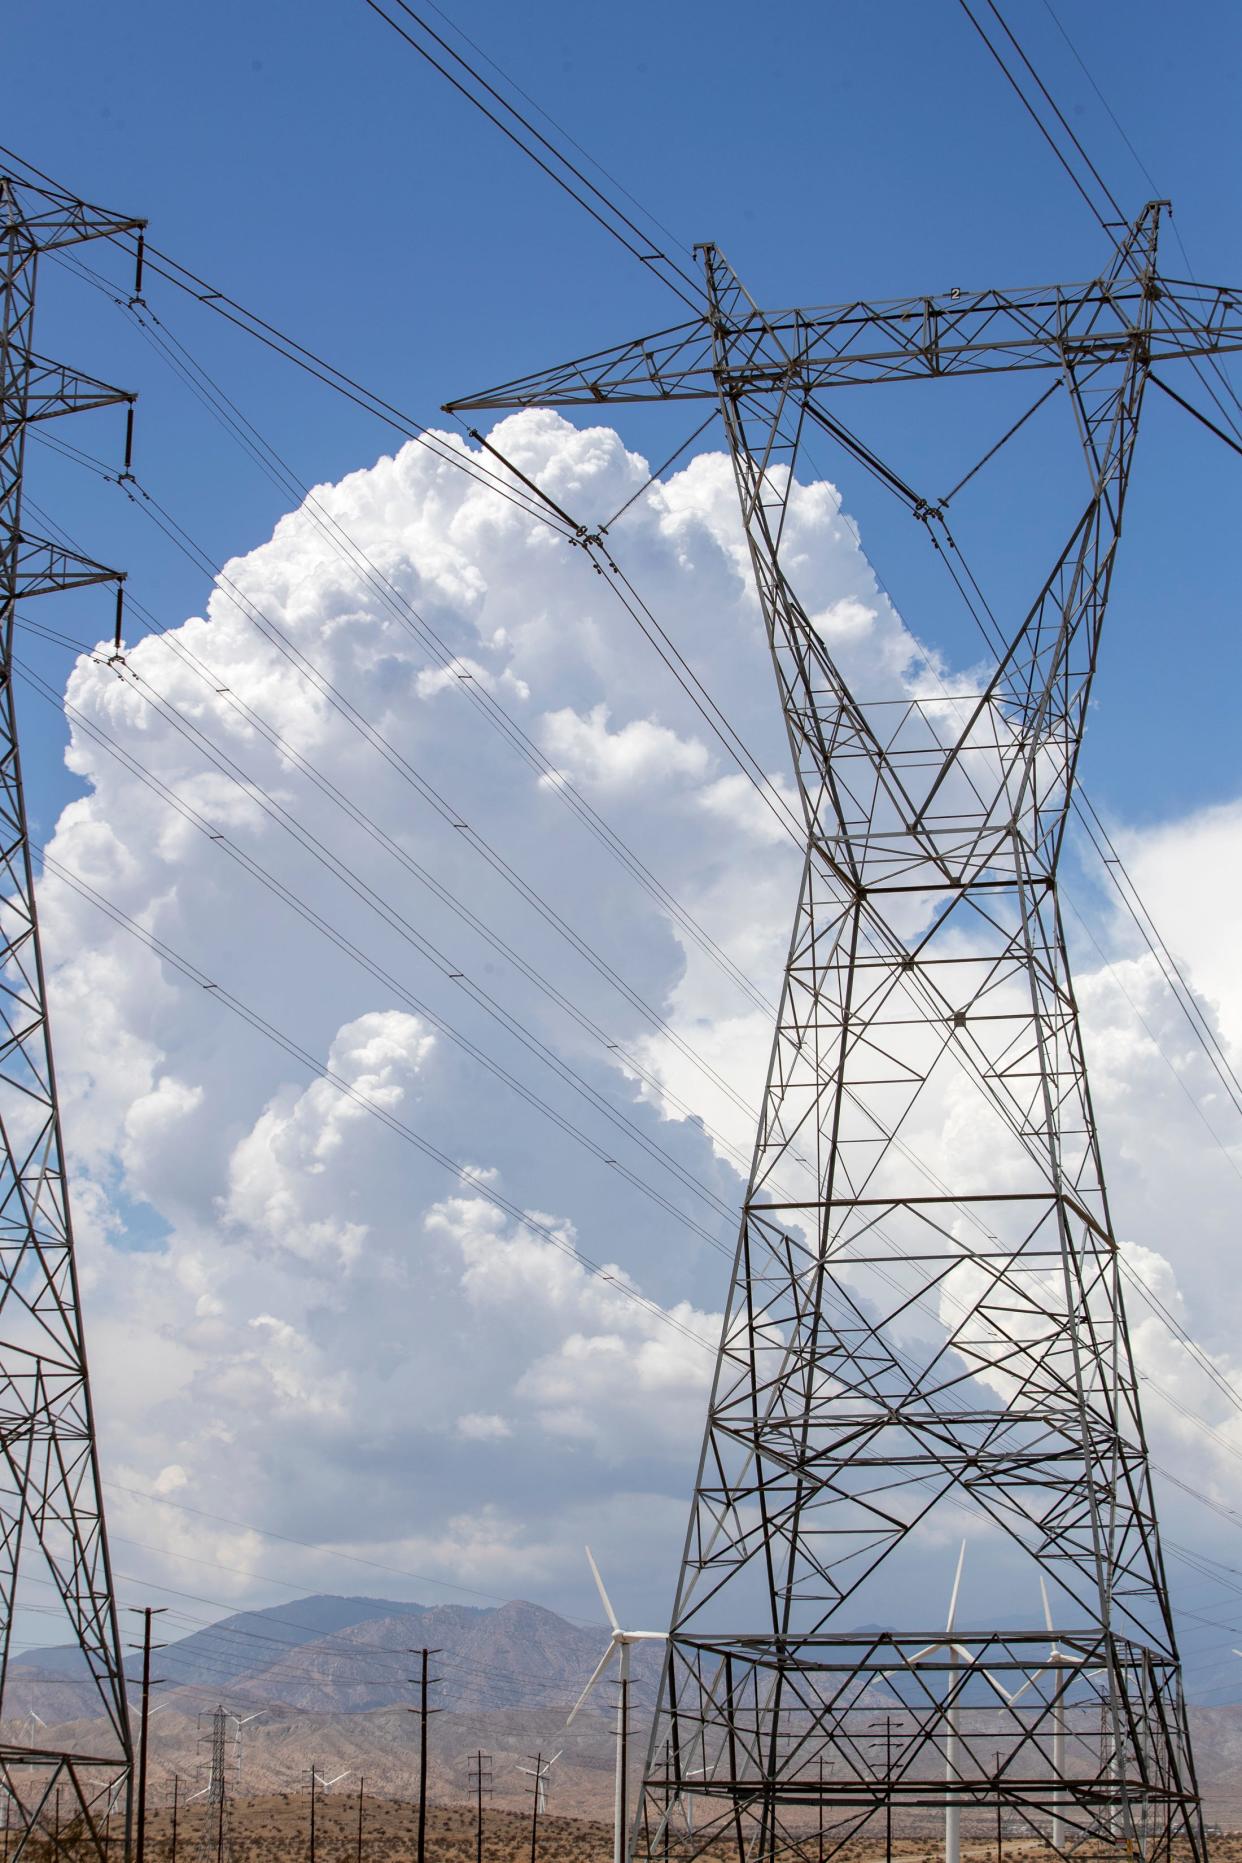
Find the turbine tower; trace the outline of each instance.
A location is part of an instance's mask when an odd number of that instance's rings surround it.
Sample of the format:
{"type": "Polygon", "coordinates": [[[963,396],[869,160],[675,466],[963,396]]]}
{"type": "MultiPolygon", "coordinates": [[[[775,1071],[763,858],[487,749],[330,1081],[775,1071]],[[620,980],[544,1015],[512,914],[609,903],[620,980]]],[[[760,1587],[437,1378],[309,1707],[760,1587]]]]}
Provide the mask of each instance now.
{"type": "Polygon", "coordinates": [[[97,1455],[18,741],[12,669],[17,604],[36,595],[120,581],[118,573],[24,529],[22,510],[26,437],[31,424],[71,413],[133,402],[132,396],[37,354],[33,332],[37,271],[41,255],[139,230],[142,223],[0,175],[0,846],[0,1490],[0,1718],[4,1714],[10,1647],[25,1578],[50,1584],[65,1616],[61,1638],[77,1644],[102,1706],[108,1737],[100,1754],[73,1754],[0,1739],[0,1777],[21,1832],[14,1855],[48,1840],[54,1801],[78,1834],[76,1855],[104,1856],[106,1809],[131,1773],[132,1745],[97,1455]]]}
{"type": "Polygon", "coordinates": [[[1164,203],[1152,202],[1114,240],[1105,271],[1087,283],[764,313],[710,244],[701,317],[450,405],[453,411],[715,400],[721,411],[800,795],[806,856],[773,1048],[632,1852],[647,1858],[732,1853],[751,1863],[829,1855],[884,1813],[942,1819],[954,1845],[963,1816],[999,1805],[1066,1854],[1096,1847],[1166,1858],[1175,1839],[1206,1853],[1136,1382],[1058,897],[1058,869],[1146,384],[1154,365],[1242,348],[1242,298],[1160,276],[1156,248],[1164,203]],[[1015,371],[1052,372],[1064,386],[1086,468],[1085,495],[1053,564],[972,694],[900,685],[855,692],[788,576],[782,545],[804,432],[825,430],[859,459],[865,451],[837,416],[844,390],[1015,371]],[[984,1550],[1050,1589],[1046,1629],[934,1628],[929,1546],[960,1539],[963,1506],[983,1529],[984,1550]],[[859,1631],[872,1598],[922,1609],[921,1628],[859,1631]],[[953,1181],[923,1166],[910,1139],[915,1123],[953,1181]],[[971,1144],[960,1142],[962,1093],[972,1096],[971,1144]]]}

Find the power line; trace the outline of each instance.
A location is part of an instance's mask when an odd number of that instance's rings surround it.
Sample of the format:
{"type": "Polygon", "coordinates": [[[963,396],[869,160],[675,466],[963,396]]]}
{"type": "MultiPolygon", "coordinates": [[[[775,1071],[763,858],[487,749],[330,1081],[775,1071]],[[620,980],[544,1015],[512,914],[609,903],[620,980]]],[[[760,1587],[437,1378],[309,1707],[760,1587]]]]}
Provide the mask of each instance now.
{"type": "Polygon", "coordinates": [[[669,228],[579,142],[507,72],[455,21],[451,20],[433,0],[426,0],[429,10],[434,13],[548,123],[586,160],[651,222],[675,244],[685,250],[690,250],[690,242],[681,238],[669,228]]]}
{"type": "MultiPolygon", "coordinates": [[[[153,634],[190,667],[223,704],[237,711],[355,822],[410,873],[599,1043],[611,1058],[617,1059],[688,1118],[700,1118],[696,1111],[660,1082],[623,1043],[616,1040],[426,869],[403,849],[306,756],[270,727],[238,694],[220,689],[217,676],[172,634],[161,630],[148,614],[153,634]]],[[[302,845],[333,866],[333,871],[392,926],[395,910],[325,847],[319,837],[303,829],[296,816],[214,743],[198,724],[184,718],[151,681],[128,666],[124,673],[135,691],[249,797],[262,796],[265,807],[302,845]]],[[[627,1000],[745,1113],[752,1109],[645,1000],[630,991],[627,1000]]],[[[437,950],[404,919],[398,928],[446,975],[458,980],[466,990],[488,1000],[496,1014],[508,1014],[462,972],[455,961],[437,950]]],[[[449,825],[468,832],[469,844],[489,856],[494,850],[463,822],[444,798],[419,782],[420,791],[449,825]]],[[[571,932],[570,943],[609,979],[617,976],[588,942],[571,932]]],[[[119,761],[131,756],[75,707],[74,714],[119,761]]],[[[26,619],[21,624],[25,629],[80,653],[80,644],[26,619]]],[[[706,1123],[703,1129],[745,1169],[749,1160],[706,1123]]],[[[554,910],[518,877],[518,889],[552,922],[554,910]]],[[[159,781],[130,759],[141,781],[159,781]]],[[[45,687],[41,695],[60,707],[61,699],[45,687]]],[[[146,612],[131,594],[130,609],[146,612]]],[[[502,877],[515,871],[504,861],[502,877]]],[[[245,602],[241,590],[234,589],[235,599],[245,602]]],[[[624,995],[630,988],[617,978],[624,995]]]]}
{"type": "MultiPolygon", "coordinates": [[[[663,883],[659,881],[495,698],[477,682],[426,621],[331,514],[323,509],[310,491],[181,344],[179,347],[203,384],[200,388],[189,381],[183,368],[177,370],[200,399],[214,397],[213,410],[249,454],[305,510],[309,519],[328,537],[334,549],[358,569],[386,606],[432,653],[444,670],[455,675],[463,697],[476,706],[516,753],[543,779],[560,799],[670,915],[683,932],[729,975],[732,981],[767,1012],[772,1006],[663,883]]],[[[131,475],[126,475],[125,488],[176,546],[196,553],[205,572],[232,587],[207,554],[131,475]]],[[[537,514],[546,520],[549,513],[540,504],[537,514]]],[[[283,652],[292,645],[285,636],[283,652]]]]}
{"type": "Polygon", "coordinates": [[[46,868],[173,968],[228,1008],[230,1012],[360,1107],[425,1156],[458,1178],[471,1194],[494,1204],[523,1228],[533,1231],[593,1276],[611,1284],[624,1297],[707,1352],[715,1348],[665,1310],[579,1250],[564,1235],[519,1206],[480,1178],[477,1172],[455,1160],[390,1111],[324,1063],[231,992],[136,921],[44,847],[38,848],[46,868]]]}
{"type": "MultiPolygon", "coordinates": [[[[250,600],[243,588],[225,573],[145,489],[132,480],[124,489],[161,530],[229,594],[243,615],[344,720],[511,888],[636,1010],[743,1110],[749,1110],[728,1082],[698,1055],[690,1043],[634,989],[605,957],[463,817],[462,812],[393,744],[270,616],[250,600]]],[[[362,822],[366,814],[234,693],[220,690],[217,676],[152,619],[151,631],[188,661],[228,706],[241,712],[311,776],[318,786],[362,822]]],[[[758,1007],[770,1008],[770,1003],[654,877],[646,873],[646,888],[708,956],[715,959],[758,1007]]],[[[369,830],[409,870],[447,899],[447,892],[393,842],[391,837],[371,823],[369,830]]],[[[603,831],[603,842],[633,877],[640,877],[641,863],[600,818],[594,818],[603,831]]],[[[540,752],[542,772],[555,779],[550,785],[563,798],[574,791],[540,752]]],[[[454,900],[453,909],[479,929],[478,915],[454,900]]],[[[506,947],[506,954],[533,978],[533,967],[506,947]]],[[[642,1074],[641,1064],[626,1052],[626,1061],[642,1074]]],[[[605,1039],[607,1048],[621,1051],[620,1044],[605,1039]]]]}
{"type": "MultiPolygon", "coordinates": [[[[1180,1325],[1156,1299],[1124,1262],[1123,1267],[1143,1298],[1158,1314],[1162,1321],[1183,1343],[1213,1380],[1234,1402],[1242,1404],[1242,1400],[1220,1371],[1206,1356],[1180,1325]]],[[[712,1237],[712,1246],[721,1246],[712,1237]]]]}
{"type": "MultiPolygon", "coordinates": [[[[754,773],[750,773],[750,781],[754,781],[754,773]]],[[[689,669],[685,669],[686,672],[689,673],[689,669]]]]}
{"type": "MultiPolygon", "coordinates": [[[[132,756],[67,699],[63,706],[78,726],[195,829],[243,868],[252,878],[400,999],[406,1006],[576,1142],[705,1241],[715,1246],[717,1238],[683,1213],[651,1185],[543,1099],[404,984],[309,903],[246,852],[241,845],[132,756]]],[[[267,816],[284,827],[363,903],[373,906],[387,925],[435,965],[443,978],[459,982],[468,997],[657,1163],[722,1216],[732,1219],[733,1210],[676,1158],[600,1094],[529,1029],[463,973],[450,968],[452,962],[354,872],[305,831],[262,786],[246,780],[242,785],[267,816]]],[[[18,660],[25,682],[55,708],[62,704],[53,688],[18,660]]],[[[223,770],[219,758],[208,759],[223,770]]]]}
{"type": "MultiPolygon", "coordinates": [[[[959,0],[959,5],[1064,171],[1101,227],[1111,233],[1108,220],[1023,88],[967,0],[959,0]]],[[[1123,212],[1039,77],[1014,36],[991,0],[985,0],[988,7],[1030,74],[1058,122],[1071,141],[1114,214],[1116,222],[1125,222],[1123,212]]]]}
{"type": "Polygon", "coordinates": [[[364,4],[478,110],[599,225],[696,313],[705,307],[701,283],[678,262],[654,244],[634,221],[547,138],[404,0],[392,0],[403,18],[397,20],[376,0],[363,0],[364,4]],[[417,36],[419,32],[433,43],[434,51],[417,36]],[[456,72],[442,61],[441,53],[457,67],[456,72]]]}
{"type": "MultiPolygon", "coordinates": [[[[622,602],[631,616],[646,634],[661,655],[679,680],[691,701],[704,717],[715,734],[719,737],[729,755],[747,775],[749,780],[758,787],[767,807],[772,810],[775,806],[778,821],[785,814],[786,806],[784,799],[774,788],[767,776],[757,764],[749,752],[723,716],[706,690],[689,669],[681,657],[671,645],[666,634],[658,626],[649,610],[645,610],[645,619],[643,612],[645,606],[636,595],[631,586],[626,584],[626,593],[615,583],[610,580],[609,586],[622,602]],[[683,672],[690,675],[689,680],[683,677],[669,661],[666,649],[670,649],[679,663],[683,672]],[[653,629],[656,633],[653,638],[653,629]]],[[[194,367],[216,394],[224,400],[235,415],[244,420],[245,417],[240,415],[240,410],[236,409],[235,404],[229,402],[217,385],[211,382],[210,380],[184,349],[184,345],[178,345],[190,366],[194,367]]],[[[277,460],[287,475],[288,469],[265,441],[264,443],[250,422],[245,422],[251,434],[263,445],[269,455],[277,460]]],[[[293,489],[305,499],[309,499],[308,489],[295,479],[289,479],[290,489],[293,489]]],[[[790,820],[787,825],[794,839],[800,841],[800,830],[796,823],[790,820]]],[[[858,444],[851,435],[845,434],[845,439],[857,456],[858,450],[858,444]]],[[[625,579],[620,576],[620,572],[614,562],[609,559],[608,566],[623,584],[625,579]]],[[[999,446],[1004,444],[1005,440],[1011,437],[1016,430],[1016,426],[997,443],[997,447],[992,449],[992,453],[999,450],[999,446]]],[[[946,531],[946,539],[951,548],[957,549],[952,539],[946,531]]],[[[581,541],[585,527],[579,525],[577,541],[581,541]]],[[[479,695],[474,691],[469,691],[468,696],[473,700],[478,701],[479,695]]],[[[1032,408],[1016,425],[1021,426],[1024,420],[1029,417],[1029,413],[1033,413],[1036,408],[1032,408]]],[[[916,500],[919,508],[926,508],[926,500],[916,500]]],[[[886,473],[882,476],[887,484],[891,481],[891,474],[886,473]]],[[[557,784],[558,793],[563,793],[563,780],[557,784]]],[[[547,521],[548,515],[547,510],[541,510],[540,515],[547,521]]],[[[972,472],[966,475],[968,480],[979,469],[976,467],[972,472]]],[[[243,444],[250,450],[249,443],[243,438],[243,444]]],[[[993,455],[989,453],[980,464],[986,463],[986,459],[993,455]]],[[[508,724],[513,722],[507,718],[507,714],[503,714],[508,724]]],[[[840,428],[838,422],[834,426],[834,431],[840,428]]],[[[764,1008],[771,1008],[770,1004],[764,1003],[764,1008]]],[[[1041,397],[1041,401],[1036,403],[1037,408],[1045,397],[1041,397]]],[[[600,570],[600,564],[596,561],[596,568],[600,570]]],[[[842,433],[838,430],[837,437],[842,437],[842,433]]],[[[1022,55],[1029,67],[1029,60],[1025,60],[1025,54],[1022,55]]],[[[910,493],[909,497],[913,498],[917,495],[910,493]]],[[[956,489],[961,490],[961,481],[956,489]]],[[[220,294],[212,293],[213,298],[220,294]]],[[[975,578],[971,577],[972,584],[975,578]]],[[[1196,409],[1190,411],[1197,413],[1196,409]]],[[[567,531],[562,534],[569,535],[567,531]]],[[[972,614],[975,611],[971,607],[972,614]]],[[[127,308],[133,309],[132,305],[127,308]]],[[[968,601],[968,606],[972,605],[968,601]]],[[[978,587],[977,583],[973,586],[978,587]]]]}
{"type": "Polygon", "coordinates": [[[1044,7],[1089,84],[1153,193],[1159,193],[1159,187],[1107,100],[1049,0],[1043,0],[1044,7]]]}
{"type": "MultiPolygon", "coordinates": [[[[1105,233],[1120,253],[1122,249],[1117,228],[1126,221],[1122,209],[1018,40],[992,0],[985,2],[1009,41],[1063,133],[1070,142],[1116,218],[1110,221],[1078,174],[1072,162],[974,13],[966,0],[958,0],[961,7],[1058,161],[1105,233]]],[[[1191,357],[1191,368],[1238,441],[1242,443],[1242,429],[1234,422],[1206,375],[1201,359],[1191,357]]],[[[1210,366],[1236,408],[1242,405],[1218,356],[1209,359],[1210,366]]],[[[1169,312],[1163,301],[1156,305],[1156,320],[1166,323],[1169,312]]]]}

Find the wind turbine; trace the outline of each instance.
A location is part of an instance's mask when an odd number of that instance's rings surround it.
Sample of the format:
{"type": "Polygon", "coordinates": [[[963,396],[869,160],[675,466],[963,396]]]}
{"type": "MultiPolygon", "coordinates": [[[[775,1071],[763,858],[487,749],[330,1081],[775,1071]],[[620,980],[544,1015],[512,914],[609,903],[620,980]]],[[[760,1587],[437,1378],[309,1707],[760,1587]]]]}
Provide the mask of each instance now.
{"type": "Polygon", "coordinates": [[[543,1762],[541,1755],[534,1766],[519,1766],[515,1768],[518,1772],[531,1776],[535,1779],[535,1815],[539,1816],[546,1812],[548,1787],[547,1782],[547,1775],[551,1767],[561,1756],[565,1749],[561,1749],[548,1760],[543,1762]]]}
{"type": "Polygon", "coordinates": [[[31,1747],[35,1745],[35,1724],[42,1728],[46,1729],[47,1724],[43,1718],[31,1707],[24,1718],[29,1724],[29,1735],[31,1747]]]}
{"type": "Polygon", "coordinates": [[[946,1807],[945,1812],[945,1863],[960,1863],[961,1851],[960,1840],[961,1808],[952,1791],[954,1781],[958,1778],[957,1756],[959,1727],[957,1692],[957,1665],[962,1658],[968,1664],[974,1661],[972,1654],[953,1639],[953,1634],[966,1548],[964,1539],[960,1549],[950,1600],[944,1637],[926,1646],[907,1659],[911,1666],[940,1651],[948,1651],[950,1665],[945,1714],[946,1731],[945,1748],[946,1807]]]}
{"type": "Polygon", "coordinates": [[[1074,1660],[1060,1650],[1055,1638],[1052,1616],[1046,1583],[1041,1572],[1039,1579],[1045,1624],[1051,1641],[1046,1662],[1030,1676],[1025,1684],[1007,1699],[1011,1708],[1050,1669],[1055,1677],[1051,1705],[1052,1731],[1052,1761],[1055,1784],[1052,1799],[1053,1811],[1051,1831],[1051,1844],[1058,1852],[1063,1847],[1065,1835],[1064,1802],[1066,1723],[1064,1695],[1072,1677],[1062,1680],[1059,1673],[1063,1665],[1074,1660]]]}
{"type": "Polygon", "coordinates": [[[240,1791],[242,1780],[243,1732],[245,1727],[265,1714],[267,1710],[258,1710],[242,1718],[230,1713],[229,1717],[235,1724],[234,1742],[236,1759],[236,1787],[240,1791]]]}
{"type": "Polygon", "coordinates": [[[317,1782],[320,1790],[326,1792],[334,1785],[349,1776],[349,1769],[329,1779],[315,1768],[317,1782]]]}
{"type": "Polygon", "coordinates": [[[607,1648],[570,1713],[565,1724],[567,1729],[612,1660],[617,1654],[619,1691],[616,1735],[617,1743],[614,1805],[614,1863],[624,1863],[627,1821],[626,1804],[628,1752],[628,1705],[631,1645],[643,1641],[667,1641],[667,1633],[650,1631],[623,1631],[612,1606],[590,1548],[586,1546],[585,1553],[611,1628],[611,1635],[607,1648]]]}
{"type": "Polygon", "coordinates": [[[1064,1694],[1070,1678],[1062,1680],[1058,1672],[1063,1664],[1071,1660],[1058,1648],[1053,1631],[1053,1622],[1046,1583],[1041,1572],[1040,1587],[1046,1628],[1051,1639],[1047,1663],[1055,1677],[1052,1706],[1053,1738],[1053,1773],[1057,1783],[1053,1799],[1054,1804],[1051,1838],[1053,1848],[1060,1851],[1064,1842],[1064,1795],[1066,1727],[1064,1694]]]}

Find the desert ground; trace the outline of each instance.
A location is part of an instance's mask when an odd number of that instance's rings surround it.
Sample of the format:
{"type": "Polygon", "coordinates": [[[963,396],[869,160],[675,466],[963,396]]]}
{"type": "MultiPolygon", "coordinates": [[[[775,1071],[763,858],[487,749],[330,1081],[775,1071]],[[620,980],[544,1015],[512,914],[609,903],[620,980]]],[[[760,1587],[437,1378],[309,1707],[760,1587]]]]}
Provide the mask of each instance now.
{"type": "MultiPolygon", "coordinates": [[[[360,1851],[357,1797],[328,1795],[316,1805],[314,1863],[414,1863],[417,1856],[417,1806],[406,1801],[366,1799],[360,1851]]],[[[277,1793],[238,1799],[230,1804],[222,1854],[233,1863],[312,1863],[306,1795],[277,1793]]],[[[534,1863],[611,1863],[612,1826],[600,1820],[563,1816],[550,1811],[539,1817],[534,1863]]],[[[170,1811],[162,1809],[148,1817],[147,1863],[216,1863],[219,1833],[201,1806],[192,1805],[179,1814],[175,1845],[170,1811]]],[[[467,1806],[430,1806],[427,1815],[426,1854],[429,1863],[475,1863],[477,1852],[476,1816],[467,1806]]],[[[529,1863],[533,1851],[530,1813],[484,1808],[483,1855],[486,1863],[529,1863]]],[[[938,1831],[893,1840],[893,1863],[941,1863],[943,1851],[938,1831]]],[[[887,1863],[881,1830],[874,1841],[857,1841],[832,1854],[832,1863],[887,1863]]],[[[1002,1843],[1002,1863],[1053,1863],[1056,1854],[1049,1847],[1015,1839],[1002,1843]]],[[[1211,1863],[1242,1863],[1242,1833],[1216,1831],[1209,1840],[1211,1863]]],[[[995,1863],[996,1839],[964,1832],[963,1863],[995,1863]]],[[[723,1847],[701,1854],[722,1860],[734,1853],[723,1847]]],[[[808,1863],[817,1856],[813,1840],[807,1851],[808,1863]]],[[[1171,1863],[1184,1863],[1175,1850],[1171,1863]]]]}

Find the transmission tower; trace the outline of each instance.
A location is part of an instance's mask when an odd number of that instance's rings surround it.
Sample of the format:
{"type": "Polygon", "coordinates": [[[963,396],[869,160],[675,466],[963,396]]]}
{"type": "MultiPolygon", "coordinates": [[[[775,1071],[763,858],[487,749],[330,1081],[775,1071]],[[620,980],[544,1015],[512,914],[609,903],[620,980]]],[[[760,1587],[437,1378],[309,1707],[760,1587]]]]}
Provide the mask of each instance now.
{"type": "Polygon", "coordinates": [[[237,1749],[235,1765],[240,1778],[240,1746],[242,1722],[225,1710],[221,1703],[212,1714],[208,1726],[209,1753],[207,1786],[193,1797],[206,1799],[205,1816],[197,1852],[198,1863],[230,1863],[232,1853],[228,1790],[228,1766],[229,1720],[235,1723],[234,1743],[237,1749]]]}
{"type": "Polygon", "coordinates": [[[75,1754],[0,1741],[0,1777],[22,1834],[13,1855],[51,1829],[51,1806],[61,1797],[61,1819],[82,1832],[78,1854],[103,1856],[105,1808],[131,1773],[131,1737],[98,1464],[19,750],[12,670],[17,603],[37,595],[120,581],[118,573],[24,529],[22,507],[27,430],[34,422],[132,401],[134,397],[41,356],[34,347],[36,278],[40,257],[89,241],[137,231],[142,223],[0,176],[0,626],[0,980],[0,1553],[0,1712],[3,1717],[11,1639],[26,1575],[51,1582],[100,1700],[108,1729],[101,1754],[75,1754]]]}
{"type": "MultiPolygon", "coordinates": [[[[723,418],[805,820],[806,858],[645,1780],[630,1849],[647,1858],[735,1852],[739,1859],[821,1858],[895,1811],[912,1833],[942,1820],[950,1863],[973,1811],[986,1842],[997,1814],[1060,1852],[1166,1857],[1175,1839],[1206,1855],[1135,1376],[1058,897],[1058,867],[1143,399],[1153,365],[1242,348],[1239,295],[1168,280],[1156,271],[1161,202],[1113,236],[1108,267],[1089,283],[764,314],[713,245],[702,248],[706,308],[693,321],[452,404],[454,411],[716,399],[723,418]],[[826,430],[855,458],[877,463],[837,416],[841,389],[1012,371],[1054,371],[1064,385],[1087,470],[1086,499],[1054,564],[973,694],[854,693],[787,576],[781,546],[803,433],[826,430]],[[972,1561],[1005,1554],[1017,1614],[1048,1598],[1046,1630],[958,1628],[962,1603],[928,1595],[929,1527],[958,1540],[964,1509],[987,1529],[972,1561]],[[908,1139],[913,1113],[951,1155],[948,1097],[976,1091],[975,1140],[949,1184],[922,1165],[908,1139]],[[919,1630],[853,1629],[904,1604],[919,1630]]],[[[919,500],[914,513],[934,528],[943,514],[919,500]]]]}

